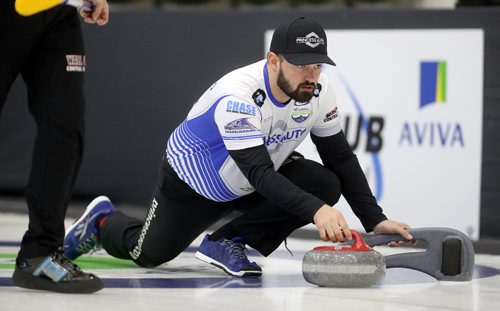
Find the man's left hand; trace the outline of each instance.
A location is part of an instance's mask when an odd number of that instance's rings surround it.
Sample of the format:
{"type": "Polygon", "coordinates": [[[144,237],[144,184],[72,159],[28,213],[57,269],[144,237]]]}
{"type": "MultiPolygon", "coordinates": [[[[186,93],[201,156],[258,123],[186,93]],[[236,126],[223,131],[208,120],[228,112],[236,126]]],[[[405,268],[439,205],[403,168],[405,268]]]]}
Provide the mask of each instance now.
{"type": "MultiPolygon", "coordinates": [[[[390,220],[385,220],[377,224],[374,228],[374,234],[398,234],[404,237],[406,240],[411,241],[413,240],[413,236],[409,232],[410,227],[408,224],[401,222],[390,220]]],[[[405,241],[399,243],[395,242],[389,243],[389,246],[396,246],[401,245],[405,243],[405,241]]],[[[412,244],[415,244],[414,240],[412,244]]]]}

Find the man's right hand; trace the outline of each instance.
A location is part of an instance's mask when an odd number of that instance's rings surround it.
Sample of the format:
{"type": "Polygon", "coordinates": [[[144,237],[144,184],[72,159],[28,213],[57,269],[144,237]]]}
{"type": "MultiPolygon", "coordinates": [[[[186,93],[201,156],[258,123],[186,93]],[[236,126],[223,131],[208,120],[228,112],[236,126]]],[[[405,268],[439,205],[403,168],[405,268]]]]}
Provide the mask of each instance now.
{"type": "Polygon", "coordinates": [[[80,10],[80,14],[84,19],[86,23],[94,24],[98,24],[99,26],[103,26],[107,24],[109,19],[109,6],[106,0],[85,0],[93,4],[94,8],[92,11],[88,11],[85,7],[80,10]]]}
{"type": "Polygon", "coordinates": [[[349,227],[342,214],[337,210],[330,206],[325,204],[314,214],[313,220],[319,232],[320,237],[323,241],[342,242],[346,239],[350,241],[352,237],[349,227]]]}

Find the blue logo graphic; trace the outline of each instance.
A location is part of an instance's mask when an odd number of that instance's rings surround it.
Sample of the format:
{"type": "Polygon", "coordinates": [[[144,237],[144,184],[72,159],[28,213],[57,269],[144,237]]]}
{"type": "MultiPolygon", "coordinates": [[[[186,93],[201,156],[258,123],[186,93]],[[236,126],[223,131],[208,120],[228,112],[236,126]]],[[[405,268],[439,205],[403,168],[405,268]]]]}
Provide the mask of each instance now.
{"type": "Polygon", "coordinates": [[[422,61],[420,64],[420,109],[431,104],[440,104],[446,102],[446,95],[447,65],[446,61],[422,61]]]}
{"type": "MultiPolygon", "coordinates": [[[[380,145],[377,136],[370,135],[370,125],[369,119],[365,117],[360,103],[354,93],[352,89],[346,80],[339,74],[338,75],[339,77],[353,103],[356,110],[358,114],[360,120],[362,120],[361,126],[363,131],[365,132],[368,138],[368,147],[373,147],[378,144],[380,145]]],[[[371,157],[375,175],[375,186],[374,193],[375,197],[378,201],[382,198],[383,188],[383,179],[382,168],[380,158],[377,152],[371,152],[371,157]]]]}

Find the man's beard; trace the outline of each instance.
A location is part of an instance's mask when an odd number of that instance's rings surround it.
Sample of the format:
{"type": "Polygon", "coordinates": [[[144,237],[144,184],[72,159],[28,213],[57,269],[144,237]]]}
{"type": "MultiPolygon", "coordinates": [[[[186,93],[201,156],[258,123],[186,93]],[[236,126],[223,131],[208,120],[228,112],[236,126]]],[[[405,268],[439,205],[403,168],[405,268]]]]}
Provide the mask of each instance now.
{"type": "Polygon", "coordinates": [[[314,95],[313,91],[310,92],[306,91],[300,91],[300,86],[311,86],[316,87],[315,83],[307,83],[307,82],[299,84],[296,89],[292,89],[292,87],[288,80],[284,76],[282,72],[281,67],[278,73],[277,84],[284,93],[291,98],[296,101],[301,103],[309,101],[314,95]]]}

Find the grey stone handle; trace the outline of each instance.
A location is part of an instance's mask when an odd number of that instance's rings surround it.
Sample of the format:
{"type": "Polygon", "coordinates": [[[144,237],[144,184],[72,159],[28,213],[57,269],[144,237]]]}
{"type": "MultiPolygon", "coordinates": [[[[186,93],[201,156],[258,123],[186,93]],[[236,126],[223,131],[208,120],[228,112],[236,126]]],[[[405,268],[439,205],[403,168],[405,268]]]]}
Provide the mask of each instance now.
{"type": "MultiPolygon", "coordinates": [[[[428,274],[439,280],[450,281],[470,281],[472,278],[474,263],[474,251],[472,243],[468,237],[460,231],[448,228],[417,228],[409,230],[415,240],[423,240],[427,245],[426,251],[404,253],[385,256],[386,267],[389,268],[397,267],[414,269],[428,274]]],[[[372,247],[386,244],[393,241],[406,241],[403,237],[397,234],[385,235],[365,235],[365,243],[372,247]]]]}

